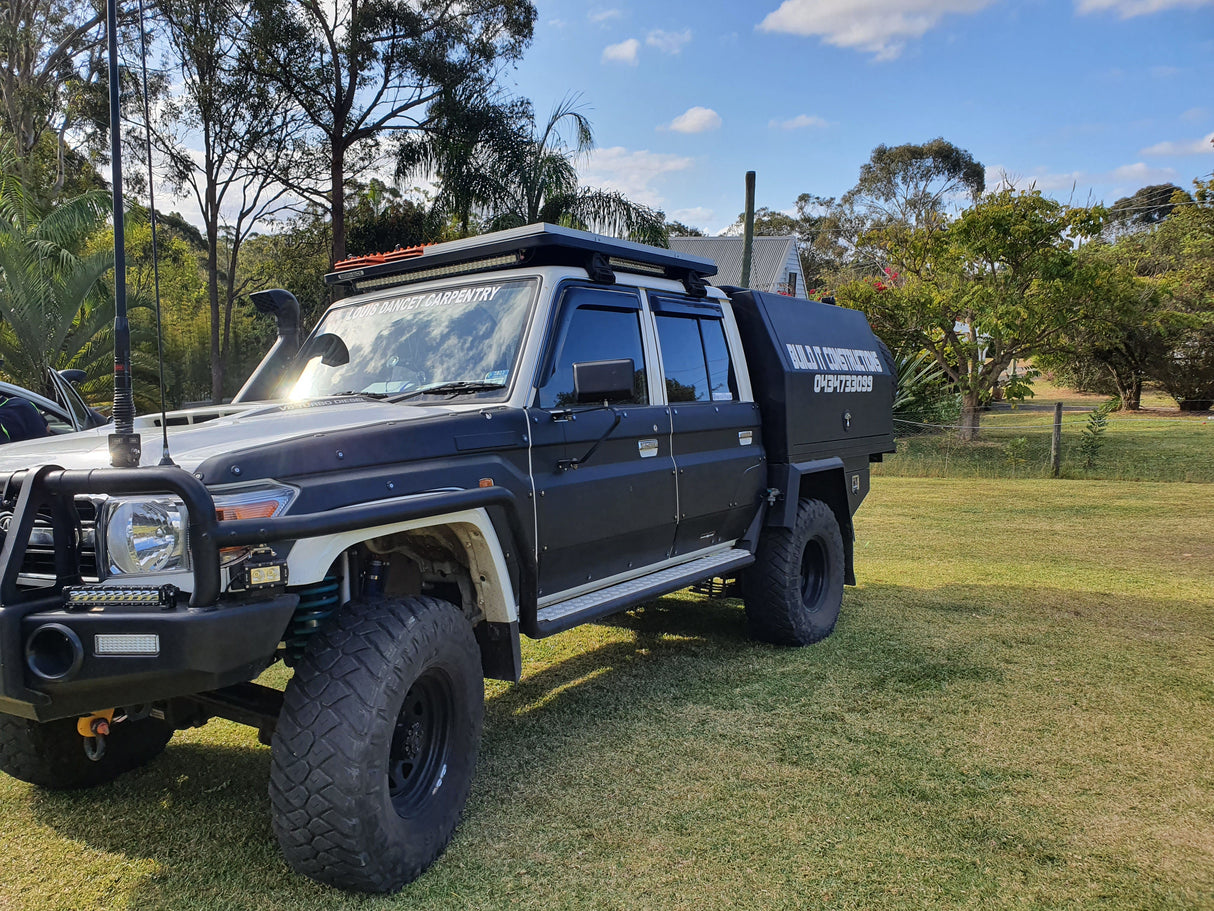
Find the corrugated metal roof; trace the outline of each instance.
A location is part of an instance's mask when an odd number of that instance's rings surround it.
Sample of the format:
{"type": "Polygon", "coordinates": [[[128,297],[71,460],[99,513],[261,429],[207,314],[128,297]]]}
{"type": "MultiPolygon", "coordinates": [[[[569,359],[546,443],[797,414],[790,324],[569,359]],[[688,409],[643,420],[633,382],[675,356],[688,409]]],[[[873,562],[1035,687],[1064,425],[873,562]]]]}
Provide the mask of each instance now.
{"type": "MultiPolygon", "coordinates": [[[[672,250],[713,260],[717,265],[719,272],[709,280],[715,285],[740,285],[744,238],[739,236],[701,237],[669,237],[669,246],[672,250]]],[[[786,267],[790,255],[795,256],[795,235],[772,237],[756,236],[753,240],[750,287],[761,290],[773,290],[787,280],[786,267]]]]}

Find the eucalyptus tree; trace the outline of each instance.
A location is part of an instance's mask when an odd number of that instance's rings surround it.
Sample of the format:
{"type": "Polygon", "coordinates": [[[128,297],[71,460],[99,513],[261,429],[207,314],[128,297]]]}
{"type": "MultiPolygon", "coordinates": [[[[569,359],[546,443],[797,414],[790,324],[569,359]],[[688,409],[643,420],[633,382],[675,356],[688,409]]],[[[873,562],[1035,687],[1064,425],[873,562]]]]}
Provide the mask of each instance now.
{"type": "Polygon", "coordinates": [[[73,170],[90,178],[91,171],[69,137],[75,132],[75,140],[104,135],[105,123],[104,3],[93,0],[0,0],[0,122],[16,156],[9,166],[20,168],[28,193],[36,193],[47,201],[56,198],[72,182],[73,170]]]}
{"type": "Polygon", "coordinates": [[[211,396],[216,403],[222,399],[231,346],[233,306],[241,294],[239,259],[245,242],[253,232],[282,216],[298,202],[282,179],[298,165],[297,140],[302,124],[293,105],[264,78],[255,64],[257,52],[249,23],[250,5],[242,0],[159,0],[156,7],[164,26],[167,67],[179,69],[182,78],[164,100],[154,124],[153,143],[158,161],[171,187],[196,205],[204,235],[210,326],[211,396]]]}
{"type": "Polygon", "coordinates": [[[517,59],[531,39],[536,12],[531,0],[468,0],[456,4],[443,0],[302,0],[287,5],[277,0],[251,0],[251,18],[257,37],[261,69],[302,113],[312,133],[316,162],[310,179],[284,173],[279,179],[301,195],[326,207],[332,221],[332,256],[335,261],[346,257],[346,194],[348,181],[361,176],[380,162],[387,134],[425,130],[432,124],[434,105],[450,94],[489,93],[502,66],[517,59]]]}
{"type": "Polygon", "coordinates": [[[986,189],[984,167],[969,153],[940,137],[921,144],[907,144],[891,147],[881,144],[874,149],[868,162],[862,165],[857,183],[842,199],[843,203],[856,209],[874,227],[898,224],[914,228],[940,224],[942,217],[955,202],[975,203],[986,189]]]}

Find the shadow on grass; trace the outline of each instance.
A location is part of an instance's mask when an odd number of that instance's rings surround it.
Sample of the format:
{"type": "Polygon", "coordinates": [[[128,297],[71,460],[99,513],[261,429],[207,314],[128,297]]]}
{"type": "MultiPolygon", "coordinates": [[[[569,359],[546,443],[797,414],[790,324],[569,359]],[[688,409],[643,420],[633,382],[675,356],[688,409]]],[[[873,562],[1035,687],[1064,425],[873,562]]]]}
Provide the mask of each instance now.
{"type": "MultiPolygon", "coordinates": [[[[513,826],[516,815],[531,813],[539,775],[543,794],[593,767],[602,753],[623,741],[643,754],[655,725],[671,718],[674,737],[701,737],[685,714],[702,711],[710,718],[738,716],[773,743],[769,759],[795,768],[811,762],[838,761],[842,774],[864,778],[870,798],[926,805],[942,832],[972,830],[977,855],[992,850],[1027,825],[1025,819],[994,820],[985,805],[1023,775],[1015,769],[983,768],[983,762],[961,752],[947,759],[930,726],[918,733],[905,719],[921,708],[947,713],[953,703],[1001,683],[1003,673],[988,631],[966,630],[968,625],[998,622],[1014,636],[1018,620],[998,617],[998,605],[1031,605],[1053,624],[1083,623],[1053,605],[1077,601],[1073,593],[969,586],[927,591],[875,585],[846,595],[844,614],[834,637],[810,649],[777,649],[746,641],[744,615],[737,602],[668,597],[608,622],[631,636],[585,650],[557,645],[556,660],[489,699],[478,775],[466,817],[447,857],[513,826]],[[963,819],[949,821],[956,810],[938,802],[945,791],[963,802],[963,819]],[[921,625],[938,625],[939,638],[921,625]]],[[[159,760],[105,788],[67,794],[32,792],[33,816],[63,837],[112,854],[155,861],[156,869],[121,899],[132,908],[221,909],[408,906],[413,889],[451,897],[461,888],[492,895],[492,881],[460,882],[465,866],[491,877],[503,858],[463,856],[449,868],[444,859],[417,885],[394,900],[347,897],[292,874],[279,856],[270,828],[267,783],[270,753],[248,731],[216,722],[201,732],[185,732],[159,760]]],[[[1065,832],[1036,821],[1047,834],[1020,848],[1049,866],[1064,848],[1065,832]]],[[[883,810],[874,805],[862,810],[879,818],[883,810]]],[[[964,852],[957,864],[973,866],[964,852]]]]}

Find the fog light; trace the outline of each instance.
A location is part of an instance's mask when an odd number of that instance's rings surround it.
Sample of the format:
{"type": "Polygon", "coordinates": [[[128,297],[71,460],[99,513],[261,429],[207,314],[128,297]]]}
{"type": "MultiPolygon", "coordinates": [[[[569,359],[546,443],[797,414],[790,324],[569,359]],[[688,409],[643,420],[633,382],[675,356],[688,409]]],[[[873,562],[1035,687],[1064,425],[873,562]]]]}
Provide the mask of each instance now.
{"type": "Polygon", "coordinates": [[[131,657],[140,656],[156,656],[160,653],[159,634],[148,634],[131,633],[127,634],[95,634],[94,651],[95,656],[131,657]]]}

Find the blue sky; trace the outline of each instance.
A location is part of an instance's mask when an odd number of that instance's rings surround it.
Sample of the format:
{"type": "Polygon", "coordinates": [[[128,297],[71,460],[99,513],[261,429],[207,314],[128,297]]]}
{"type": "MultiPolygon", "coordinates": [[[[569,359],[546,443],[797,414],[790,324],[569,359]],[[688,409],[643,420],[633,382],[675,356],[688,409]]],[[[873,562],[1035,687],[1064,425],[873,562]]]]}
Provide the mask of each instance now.
{"type": "Polygon", "coordinates": [[[939,135],[967,150],[987,167],[989,187],[1002,173],[1066,202],[1111,202],[1145,185],[1170,181],[1186,188],[1214,169],[1214,0],[790,0],[637,2],[633,0],[539,0],[535,40],[510,78],[516,91],[532,99],[541,120],[566,94],[578,94],[594,126],[597,149],[579,167],[585,183],[615,188],[680,220],[715,233],[731,224],[743,207],[744,171],[757,171],[757,205],[789,211],[800,192],[837,197],[850,188],[875,145],[926,141],[939,135]]]}

